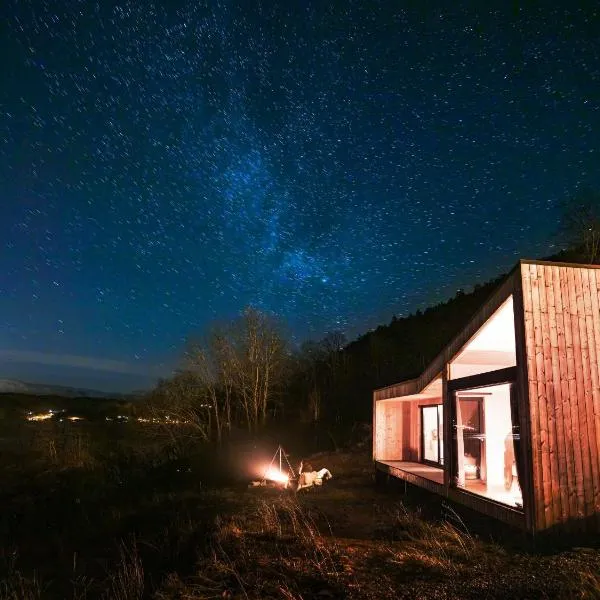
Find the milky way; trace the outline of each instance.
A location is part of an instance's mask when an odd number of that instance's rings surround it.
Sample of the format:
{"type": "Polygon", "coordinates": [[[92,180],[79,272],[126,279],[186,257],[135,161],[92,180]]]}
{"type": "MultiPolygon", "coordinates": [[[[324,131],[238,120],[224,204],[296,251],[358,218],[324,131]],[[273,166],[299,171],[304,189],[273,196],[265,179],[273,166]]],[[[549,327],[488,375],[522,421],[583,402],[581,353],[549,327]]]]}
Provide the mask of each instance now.
{"type": "MultiPolygon", "coordinates": [[[[205,331],[210,322],[230,318],[251,304],[281,316],[296,341],[338,329],[353,337],[391,318],[452,296],[457,289],[504,273],[520,256],[537,257],[552,253],[559,203],[582,185],[600,187],[600,20],[593,8],[518,8],[505,2],[473,12],[454,7],[401,9],[398,2],[102,2],[6,0],[2,6],[0,106],[0,377],[59,378],[52,356],[92,357],[129,366],[132,381],[104,379],[105,387],[148,383],[148,376],[173,363],[188,334],[205,331]]],[[[64,381],[76,374],[60,371],[64,381]]]]}

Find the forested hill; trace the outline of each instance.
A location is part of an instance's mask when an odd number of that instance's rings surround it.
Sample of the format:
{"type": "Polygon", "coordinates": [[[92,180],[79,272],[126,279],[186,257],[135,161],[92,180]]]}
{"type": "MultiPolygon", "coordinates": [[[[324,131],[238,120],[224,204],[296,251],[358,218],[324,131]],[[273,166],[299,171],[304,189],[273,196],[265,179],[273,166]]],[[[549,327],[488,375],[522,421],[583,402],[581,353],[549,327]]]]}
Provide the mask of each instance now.
{"type": "Polygon", "coordinates": [[[441,350],[460,330],[503,280],[505,275],[483,285],[477,285],[470,294],[460,290],[454,298],[404,318],[393,318],[389,325],[381,326],[358,339],[347,347],[347,352],[355,356],[368,354],[371,370],[371,382],[375,388],[381,387],[418,376],[441,350]]]}
{"type": "Polygon", "coordinates": [[[450,300],[403,318],[393,318],[391,322],[363,335],[340,351],[336,361],[329,360],[322,374],[324,408],[332,407],[335,413],[330,416],[337,420],[368,421],[371,417],[371,394],[374,389],[419,376],[424,369],[452,338],[456,335],[502,281],[505,275],[483,285],[478,285],[469,293],[460,292],[450,300]]]}
{"type": "MultiPolygon", "coordinates": [[[[465,325],[478,309],[504,280],[506,273],[482,285],[475,285],[473,291],[466,293],[460,292],[450,300],[403,318],[394,318],[391,322],[363,335],[337,352],[329,351],[316,367],[312,383],[318,391],[324,416],[337,421],[369,421],[371,417],[371,397],[374,389],[419,376],[425,368],[465,325]]],[[[543,260],[571,262],[585,262],[579,253],[572,251],[549,257],[543,260]]]]}

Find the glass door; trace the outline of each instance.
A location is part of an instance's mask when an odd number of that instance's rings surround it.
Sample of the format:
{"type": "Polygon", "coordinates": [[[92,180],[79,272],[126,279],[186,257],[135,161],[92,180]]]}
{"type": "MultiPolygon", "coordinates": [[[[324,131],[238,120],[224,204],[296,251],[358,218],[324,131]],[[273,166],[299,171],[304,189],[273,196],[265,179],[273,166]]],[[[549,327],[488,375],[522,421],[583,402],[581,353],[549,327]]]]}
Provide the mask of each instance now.
{"type": "Polygon", "coordinates": [[[483,409],[483,398],[461,398],[459,399],[462,422],[464,450],[464,467],[465,479],[470,480],[483,478],[482,466],[484,430],[483,409]]]}
{"type": "Polygon", "coordinates": [[[443,465],[443,405],[434,405],[432,406],[425,406],[421,407],[421,458],[423,462],[434,463],[437,465],[443,465]]]}

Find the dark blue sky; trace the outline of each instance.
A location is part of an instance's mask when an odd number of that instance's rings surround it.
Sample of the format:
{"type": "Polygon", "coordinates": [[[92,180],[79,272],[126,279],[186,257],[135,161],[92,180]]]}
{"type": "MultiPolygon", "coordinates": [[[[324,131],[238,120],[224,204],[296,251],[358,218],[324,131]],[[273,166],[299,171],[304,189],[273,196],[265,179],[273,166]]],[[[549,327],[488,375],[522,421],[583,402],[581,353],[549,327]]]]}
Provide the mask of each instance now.
{"type": "Polygon", "coordinates": [[[102,2],[5,0],[0,9],[0,293],[0,376],[121,390],[142,387],[173,365],[187,335],[204,331],[211,321],[232,317],[249,304],[278,314],[298,340],[342,329],[350,339],[391,318],[452,296],[458,288],[489,279],[510,268],[519,257],[539,257],[551,253],[559,202],[582,185],[600,188],[600,16],[589,3],[550,4],[472,3],[473,11],[452,3],[344,2],[102,2]]]}

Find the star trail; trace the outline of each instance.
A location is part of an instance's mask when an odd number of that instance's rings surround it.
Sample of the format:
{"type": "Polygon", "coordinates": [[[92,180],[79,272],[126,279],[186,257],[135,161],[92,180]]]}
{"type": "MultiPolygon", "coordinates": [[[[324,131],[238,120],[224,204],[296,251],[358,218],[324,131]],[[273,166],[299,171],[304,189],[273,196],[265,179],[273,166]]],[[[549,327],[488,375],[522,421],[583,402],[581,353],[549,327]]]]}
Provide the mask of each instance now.
{"type": "Polygon", "coordinates": [[[553,253],[559,202],[584,185],[600,188],[600,18],[593,3],[560,7],[558,3],[519,8],[518,3],[487,3],[478,8],[374,2],[108,2],[7,0],[2,7],[0,94],[0,376],[121,389],[147,386],[174,364],[187,336],[235,315],[250,304],[280,316],[297,342],[339,329],[350,339],[396,316],[451,297],[457,290],[506,272],[519,257],[538,257],[553,253]]]}

